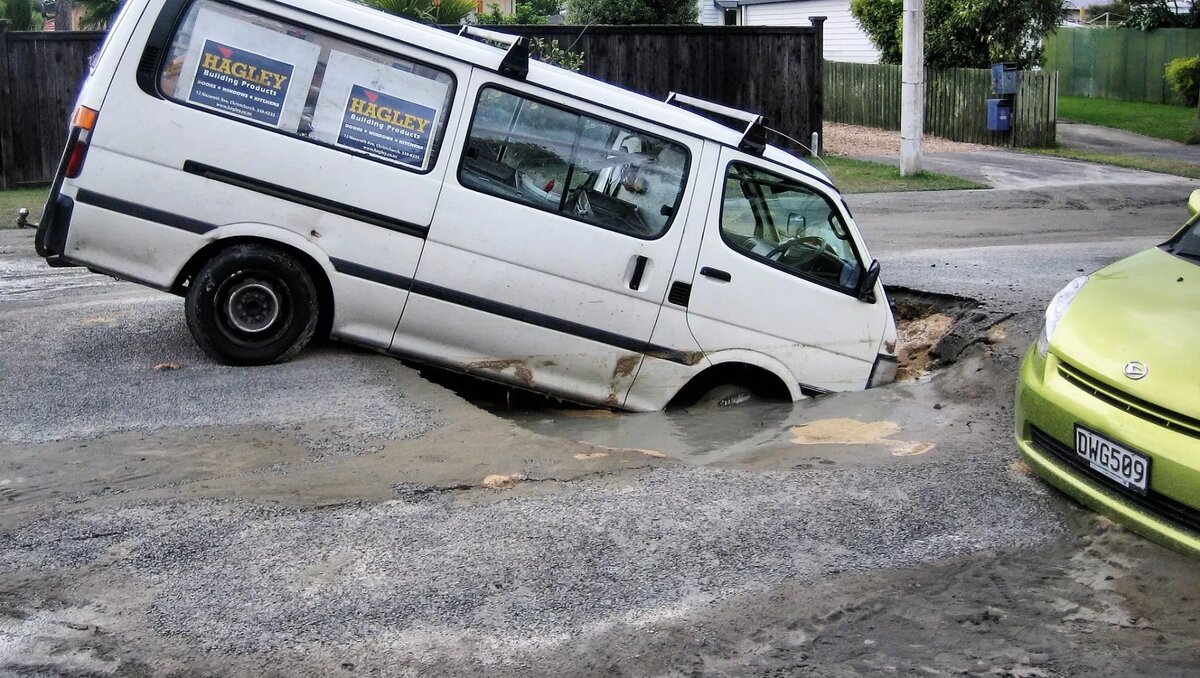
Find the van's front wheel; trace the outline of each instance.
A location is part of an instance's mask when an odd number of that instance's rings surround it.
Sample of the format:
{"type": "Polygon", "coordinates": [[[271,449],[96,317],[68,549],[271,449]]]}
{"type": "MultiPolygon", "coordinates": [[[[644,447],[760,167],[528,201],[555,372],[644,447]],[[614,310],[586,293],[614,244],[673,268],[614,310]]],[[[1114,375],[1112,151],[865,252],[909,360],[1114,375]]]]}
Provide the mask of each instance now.
{"type": "Polygon", "coordinates": [[[207,262],[190,282],[186,295],[185,312],[189,330],[200,347],[214,359],[229,365],[261,365],[286,361],[300,351],[314,335],[318,320],[318,294],[314,283],[302,264],[287,254],[262,245],[242,244],[223,250],[207,262]]]}

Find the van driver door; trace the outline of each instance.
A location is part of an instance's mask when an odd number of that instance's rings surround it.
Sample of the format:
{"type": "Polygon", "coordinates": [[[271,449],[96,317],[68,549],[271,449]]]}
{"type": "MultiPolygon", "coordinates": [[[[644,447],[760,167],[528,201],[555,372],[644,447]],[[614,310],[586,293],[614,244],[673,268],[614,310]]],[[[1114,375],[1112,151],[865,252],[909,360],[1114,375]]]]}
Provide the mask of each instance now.
{"type": "Polygon", "coordinates": [[[857,295],[858,280],[864,275],[864,252],[839,202],[814,179],[734,149],[723,148],[719,172],[725,177],[713,194],[688,309],[688,324],[699,344],[708,355],[730,348],[756,350],[777,358],[787,366],[801,386],[812,392],[862,389],[868,378],[888,316],[874,306],[887,300],[861,301],[857,295]]]}

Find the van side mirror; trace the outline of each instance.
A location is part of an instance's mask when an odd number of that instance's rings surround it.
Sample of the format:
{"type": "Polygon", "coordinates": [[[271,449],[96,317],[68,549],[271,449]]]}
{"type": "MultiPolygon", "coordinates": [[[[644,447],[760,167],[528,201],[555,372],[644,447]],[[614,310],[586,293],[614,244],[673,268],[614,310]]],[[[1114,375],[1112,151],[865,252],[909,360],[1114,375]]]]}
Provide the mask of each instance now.
{"type": "Polygon", "coordinates": [[[868,303],[874,303],[876,299],[874,293],[875,287],[880,275],[881,268],[878,260],[873,260],[869,266],[866,272],[860,279],[857,290],[857,296],[859,300],[868,303]]]}

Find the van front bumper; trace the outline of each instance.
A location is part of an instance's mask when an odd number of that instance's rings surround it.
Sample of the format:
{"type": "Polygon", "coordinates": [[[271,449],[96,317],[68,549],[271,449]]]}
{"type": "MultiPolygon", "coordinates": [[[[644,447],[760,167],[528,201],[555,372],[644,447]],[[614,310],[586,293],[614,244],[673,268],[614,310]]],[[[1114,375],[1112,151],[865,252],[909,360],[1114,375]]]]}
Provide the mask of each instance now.
{"type": "Polygon", "coordinates": [[[1174,431],[1105,402],[1059,376],[1059,360],[1053,353],[1043,359],[1032,346],[1022,365],[1016,393],[1015,436],[1019,450],[1041,478],[1087,506],[1118,521],[1138,533],[1178,550],[1200,556],[1200,438],[1174,431]],[[1074,453],[1075,425],[1091,429],[1150,458],[1150,487],[1144,497],[1093,471],[1074,453]]]}

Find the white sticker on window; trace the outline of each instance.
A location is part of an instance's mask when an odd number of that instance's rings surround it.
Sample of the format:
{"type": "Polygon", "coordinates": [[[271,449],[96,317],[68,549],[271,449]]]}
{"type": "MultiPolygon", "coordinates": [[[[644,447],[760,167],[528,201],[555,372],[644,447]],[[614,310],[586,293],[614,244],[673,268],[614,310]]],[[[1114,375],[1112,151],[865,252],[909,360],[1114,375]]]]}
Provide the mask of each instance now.
{"type": "Polygon", "coordinates": [[[427,164],[441,108],[445,102],[449,85],[383,64],[334,50],[330,55],[313,119],[312,138],[391,162],[423,169],[427,164]]]}

